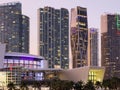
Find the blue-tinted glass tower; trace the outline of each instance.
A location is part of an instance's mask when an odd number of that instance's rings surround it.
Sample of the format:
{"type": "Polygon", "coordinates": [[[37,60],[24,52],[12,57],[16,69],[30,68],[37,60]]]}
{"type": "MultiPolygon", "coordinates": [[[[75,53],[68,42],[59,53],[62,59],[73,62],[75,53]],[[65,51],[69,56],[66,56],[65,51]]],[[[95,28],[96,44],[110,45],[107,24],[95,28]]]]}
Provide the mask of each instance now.
{"type": "Polygon", "coordinates": [[[1,43],[5,43],[6,45],[6,51],[9,52],[20,52],[29,53],[29,17],[28,17],[24,15],[22,15],[21,4],[22,3],[16,2],[11,2],[13,3],[8,3],[0,5],[0,41],[1,43]]]}
{"type": "Polygon", "coordinates": [[[50,69],[51,68],[68,68],[69,64],[68,65],[69,61],[69,14],[67,9],[63,8],[59,9],[55,9],[51,7],[43,7],[45,8],[40,8],[38,11],[39,23],[38,27],[39,25],[40,39],[39,37],[40,44],[39,42],[40,47],[39,51],[41,56],[44,56],[48,61],[50,69]]]}

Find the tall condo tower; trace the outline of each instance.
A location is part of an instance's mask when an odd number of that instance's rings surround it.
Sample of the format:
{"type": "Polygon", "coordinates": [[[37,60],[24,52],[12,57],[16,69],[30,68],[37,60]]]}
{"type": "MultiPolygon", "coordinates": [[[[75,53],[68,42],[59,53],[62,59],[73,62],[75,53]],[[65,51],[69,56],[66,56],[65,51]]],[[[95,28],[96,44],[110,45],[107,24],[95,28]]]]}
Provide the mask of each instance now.
{"type": "Polygon", "coordinates": [[[105,78],[118,77],[120,76],[120,15],[116,14],[104,14],[106,15],[102,15],[101,18],[101,35],[102,33],[101,38],[101,50],[102,54],[101,52],[102,58],[101,56],[102,60],[101,58],[102,62],[101,65],[106,67],[106,69],[105,78]]]}
{"type": "Polygon", "coordinates": [[[88,64],[87,57],[87,53],[88,49],[87,51],[88,45],[88,31],[87,16],[87,9],[82,7],[77,6],[76,8],[72,8],[71,11],[71,21],[70,25],[71,35],[70,33],[71,39],[71,44],[72,56],[72,60],[73,68],[86,66],[88,64]]]}
{"type": "Polygon", "coordinates": [[[98,29],[96,28],[90,28],[89,31],[88,35],[89,33],[90,37],[88,38],[90,41],[89,45],[90,43],[90,66],[99,66],[98,55],[98,50],[99,52],[98,47],[98,40],[99,42],[98,37],[98,29]]]}
{"type": "Polygon", "coordinates": [[[10,2],[12,3],[7,3],[0,5],[0,41],[1,43],[5,43],[6,45],[6,51],[9,52],[20,52],[29,53],[29,18],[27,16],[23,15],[22,16],[21,3],[17,2],[10,2]]]}
{"type": "Polygon", "coordinates": [[[55,9],[51,7],[43,7],[45,8],[41,8],[38,10],[39,26],[38,24],[39,34],[40,38],[39,39],[40,43],[39,41],[40,50],[39,48],[40,55],[46,58],[47,61],[48,59],[49,68],[68,68],[69,64],[69,13],[67,9],[63,8],[59,9],[55,9]]]}

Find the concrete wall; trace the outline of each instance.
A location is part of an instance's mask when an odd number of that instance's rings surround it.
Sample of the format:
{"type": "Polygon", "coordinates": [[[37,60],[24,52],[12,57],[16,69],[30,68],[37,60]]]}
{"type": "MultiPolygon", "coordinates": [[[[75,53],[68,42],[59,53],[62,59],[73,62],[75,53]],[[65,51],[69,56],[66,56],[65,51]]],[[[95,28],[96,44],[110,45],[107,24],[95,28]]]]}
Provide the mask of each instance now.
{"type": "Polygon", "coordinates": [[[84,66],[86,67],[82,67],[73,69],[64,70],[60,72],[59,76],[61,80],[68,80],[76,82],[78,81],[82,81],[86,83],[88,80],[91,80],[90,77],[91,79],[90,75],[91,77],[90,73],[95,73],[94,78],[97,78],[91,81],[95,82],[98,81],[102,82],[103,80],[105,69],[104,67],[92,67],[84,66]]]}
{"type": "Polygon", "coordinates": [[[3,63],[5,53],[5,49],[6,45],[5,44],[1,44],[0,42],[0,68],[3,68],[3,64],[4,62],[3,63]]]}
{"type": "Polygon", "coordinates": [[[87,82],[88,78],[89,71],[89,67],[82,67],[80,68],[71,69],[67,70],[63,70],[60,74],[60,79],[62,80],[66,80],[75,81],[73,82],[81,81],[81,80],[85,82],[87,82]]]}

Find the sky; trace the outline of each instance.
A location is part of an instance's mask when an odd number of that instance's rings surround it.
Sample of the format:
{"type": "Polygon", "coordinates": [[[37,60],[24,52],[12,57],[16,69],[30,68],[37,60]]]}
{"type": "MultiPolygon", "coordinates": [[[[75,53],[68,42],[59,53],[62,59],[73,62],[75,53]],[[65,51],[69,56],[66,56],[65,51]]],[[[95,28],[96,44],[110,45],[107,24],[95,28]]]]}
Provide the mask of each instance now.
{"type": "MultiPolygon", "coordinates": [[[[44,8],[46,6],[54,7],[55,9],[66,8],[69,10],[69,14],[71,8],[75,8],[77,6],[85,7],[87,8],[88,20],[88,28],[94,27],[99,29],[100,31],[100,16],[106,13],[110,13],[112,14],[116,13],[120,14],[120,0],[16,0],[22,3],[22,13],[23,15],[27,15],[30,19],[30,53],[33,54],[38,55],[38,37],[37,20],[37,10],[40,8],[44,8]]],[[[0,4],[11,2],[17,2],[14,0],[0,0],[0,4]]]]}

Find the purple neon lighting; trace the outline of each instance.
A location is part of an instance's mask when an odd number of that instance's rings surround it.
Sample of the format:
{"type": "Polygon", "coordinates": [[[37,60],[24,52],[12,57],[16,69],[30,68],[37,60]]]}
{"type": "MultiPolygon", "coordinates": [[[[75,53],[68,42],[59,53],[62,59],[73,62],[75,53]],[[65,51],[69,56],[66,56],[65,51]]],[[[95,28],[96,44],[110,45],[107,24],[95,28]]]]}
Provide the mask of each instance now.
{"type": "Polygon", "coordinates": [[[72,34],[75,34],[77,32],[77,28],[76,27],[72,27],[71,30],[72,34]]]}
{"type": "Polygon", "coordinates": [[[21,60],[34,60],[34,58],[32,57],[25,57],[21,56],[20,59],[21,60]]]}

